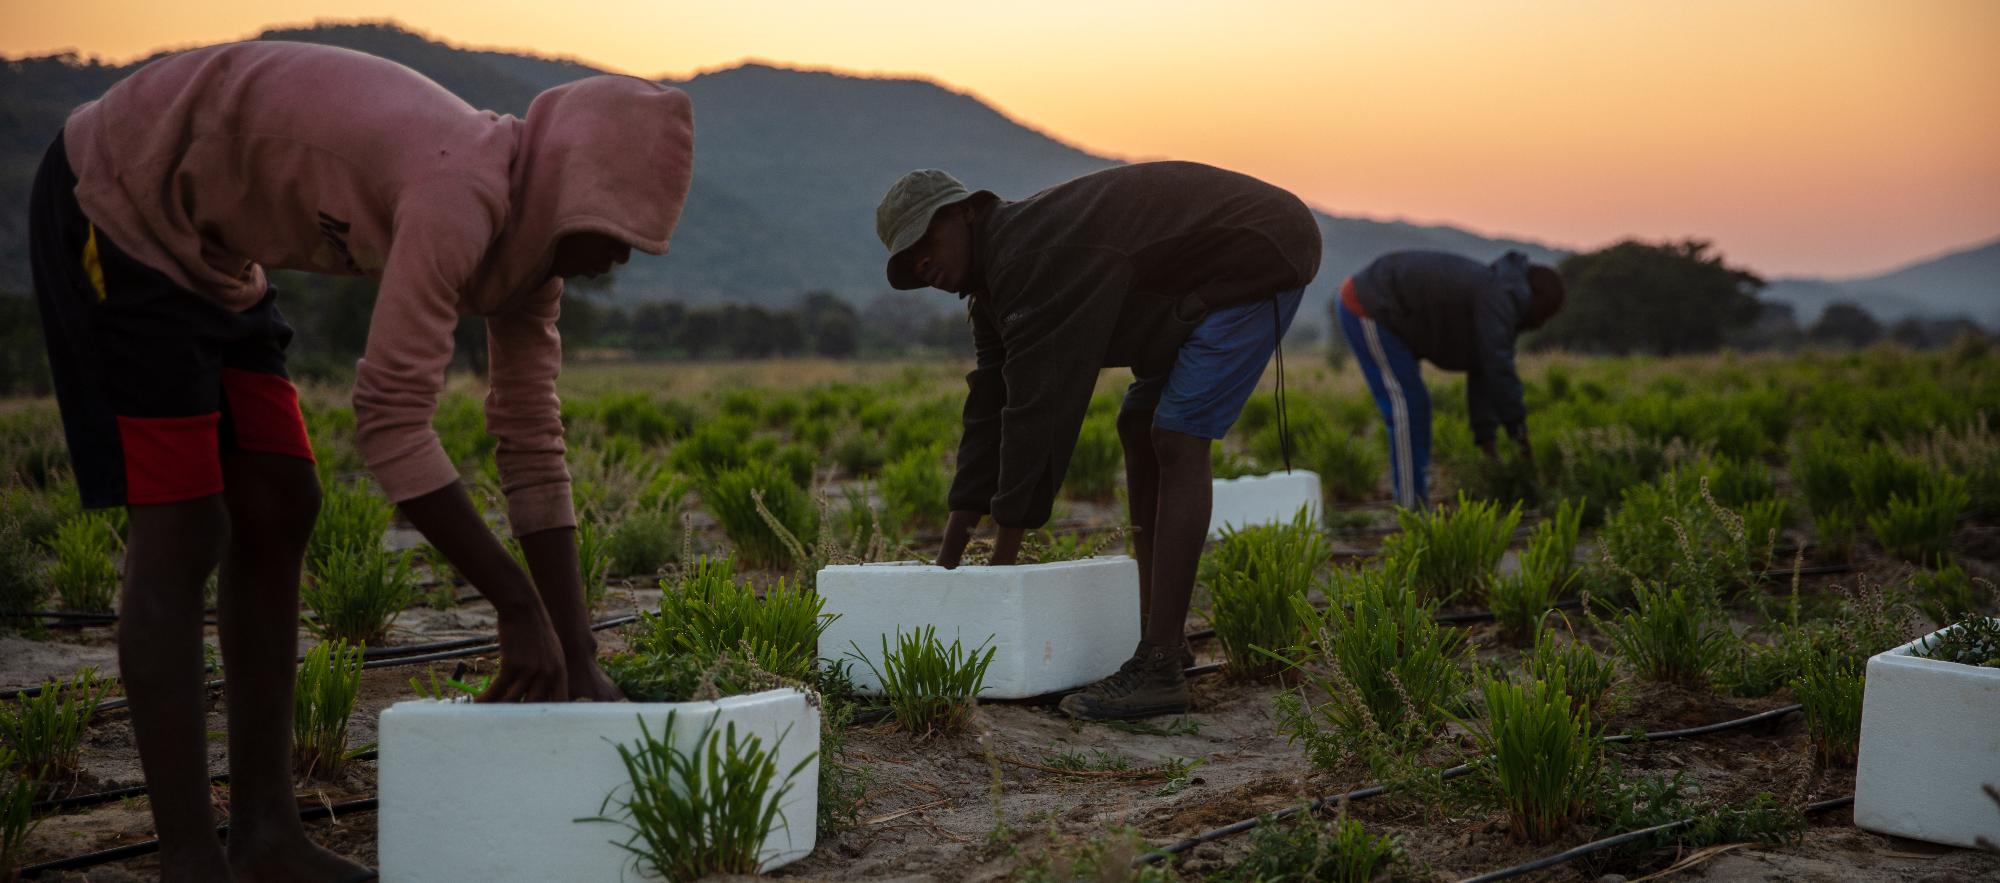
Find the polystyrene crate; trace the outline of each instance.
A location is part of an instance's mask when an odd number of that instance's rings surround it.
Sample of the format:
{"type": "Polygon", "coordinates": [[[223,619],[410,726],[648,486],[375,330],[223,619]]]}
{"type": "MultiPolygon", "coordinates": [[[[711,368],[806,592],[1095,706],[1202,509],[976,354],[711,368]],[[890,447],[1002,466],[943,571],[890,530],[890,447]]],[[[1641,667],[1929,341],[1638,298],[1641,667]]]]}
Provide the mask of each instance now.
{"type": "Polygon", "coordinates": [[[1131,655],[1140,638],[1138,570],[1131,558],[1119,555],[1064,562],[1011,566],[963,566],[953,570],[910,562],[827,567],[819,573],[817,585],[827,613],[839,614],[822,636],[818,649],[822,658],[850,661],[858,689],[877,694],[881,686],[866,666],[854,658],[855,648],[880,667],[884,635],[893,649],[898,629],[908,634],[929,624],[946,645],[956,638],[968,651],[991,640],[995,653],[980,694],[986,698],[1024,698],[1086,685],[1115,672],[1131,655]]]}
{"type": "Polygon", "coordinates": [[[1240,528],[1259,525],[1291,523],[1302,506],[1309,508],[1313,522],[1317,526],[1322,504],[1319,475],[1310,471],[1296,470],[1291,472],[1217,480],[1213,481],[1213,502],[1209,530],[1210,538],[1219,537],[1226,528],[1240,528]]]}
{"type": "MultiPolygon", "coordinates": [[[[495,704],[425,700],[399,702],[380,715],[378,850],[382,880],[398,883],[441,881],[618,881],[637,877],[627,871],[634,856],[617,846],[630,832],[618,824],[577,822],[579,818],[617,815],[615,807],[601,812],[606,795],[625,792],[630,780],[614,745],[633,745],[640,736],[640,717],[658,739],[673,713],[672,743],[687,751],[711,721],[720,735],[733,722],[739,739],[757,735],[768,752],[776,745],[777,783],[819,745],[819,709],[795,689],[780,689],[706,702],[495,704]]],[[[765,871],[806,856],[816,844],[817,758],[801,771],[781,804],[782,824],[767,834],[761,854],[765,871]]]]}
{"type": "Polygon", "coordinates": [[[2000,806],[1982,791],[1982,784],[2000,785],[2000,669],[1922,658],[1911,653],[1922,642],[1912,642],[1868,659],[1855,788],[1854,824],[1873,831],[1963,847],[1974,847],[1977,836],[2000,843],[2000,806]]]}

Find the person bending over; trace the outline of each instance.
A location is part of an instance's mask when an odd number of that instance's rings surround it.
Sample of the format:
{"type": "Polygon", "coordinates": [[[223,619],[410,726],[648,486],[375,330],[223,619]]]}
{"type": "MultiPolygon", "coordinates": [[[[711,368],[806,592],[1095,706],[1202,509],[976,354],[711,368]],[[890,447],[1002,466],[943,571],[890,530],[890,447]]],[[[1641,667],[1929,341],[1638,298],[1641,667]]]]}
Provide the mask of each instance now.
{"type": "Polygon", "coordinates": [[[1142,640],[1121,670],[1061,702],[1065,713],[1087,719],[1120,719],[1184,712],[1190,704],[1184,669],[1192,659],[1182,633],[1211,509],[1210,445],[1226,433],[1246,403],[1318,268],[1322,241],[1311,211],[1290,192],[1241,174],[1188,162],[1132,164],[1087,175],[1013,203],[967,188],[942,170],[912,171],[891,188],[877,211],[877,232],[889,252],[887,280],[899,290],[929,286],[961,295],[967,302],[975,348],[940,565],[957,567],[973,527],[987,514],[1000,526],[992,563],[1014,564],[1024,530],[1047,523],[1101,368],[1128,365],[1135,376],[1116,421],[1125,456],[1135,558],[1140,573],[1142,640]]]}
{"type": "Polygon", "coordinates": [[[537,96],[523,119],[475,109],[412,69],[353,50],[282,42],[249,42],[188,51],[152,62],[73,112],[43,159],[30,198],[32,271],[64,428],[83,504],[126,507],[130,528],[119,627],[119,659],[161,846],[162,880],[364,880],[373,872],[309,843],[298,818],[289,767],[300,571],[321,498],[312,452],[284,354],[291,334],[265,270],[279,268],[374,278],[380,287],[353,390],[357,450],[399,510],[498,610],[503,671],[482,701],[616,700],[620,693],[598,668],[582,591],[555,382],[561,357],[556,321],[563,276],[601,274],[637,250],[664,253],[691,179],[692,110],[683,93],[632,77],[592,76],[537,96]],[[431,425],[461,315],[485,318],[491,367],[486,412],[511,522],[529,566],[519,568],[477,513],[431,425]],[[219,628],[227,672],[231,814],[227,850],[217,839],[210,801],[202,672],[203,583],[220,564],[219,628]]]}
{"type": "Polygon", "coordinates": [[[1414,510],[1426,507],[1432,417],[1429,394],[1421,376],[1420,359],[1446,370],[1466,372],[1468,413],[1475,442],[1486,456],[1497,459],[1496,435],[1502,427],[1530,459],[1523,391],[1515,365],[1515,341],[1521,333],[1541,327],[1562,308],[1566,296],[1562,280],[1553,268],[1532,264],[1521,252],[1510,252],[1489,264],[1437,251],[1402,251],[1383,255],[1343,283],[1330,309],[1359,364],[1388,429],[1391,489],[1397,505],[1414,510]]]}

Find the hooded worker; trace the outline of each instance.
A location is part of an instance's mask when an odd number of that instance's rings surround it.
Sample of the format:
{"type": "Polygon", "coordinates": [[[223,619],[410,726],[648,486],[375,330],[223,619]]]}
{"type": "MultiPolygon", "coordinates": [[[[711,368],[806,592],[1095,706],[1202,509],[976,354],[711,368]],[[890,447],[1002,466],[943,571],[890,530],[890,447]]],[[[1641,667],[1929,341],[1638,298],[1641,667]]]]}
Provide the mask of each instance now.
{"type": "Polygon", "coordinates": [[[333,46],[251,41],[179,53],[148,64],[72,114],[42,162],[30,204],[33,275],[79,493],[88,507],[125,506],[130,515],[119,654],[162,845],[162,879],[369,879],[372,871],[310,845],[298,823],[288,768],[300,561],[320,503],[312,450],[284,358],[290,334],[267,269],[366,276],[380,285],[353,390],[357,450],[393,503],[497,609],[504,670],[484,700],[616,699],[619,693],[598,668],[583,597],[555,382],[562,358],[556,324],[564,276],[602,274],[637,250],[662,255],[683,208],[692,170],[692,109],[684,93],[633,77],[595,76],[544,91],[521,118],[476,109],[413,69],[333,46]],[[486,413],[511,524],[529,567],[517,565],[475,510],[431,424],[462,316],[485,319],[491,371],[486,413]],[[211,819],[200,684],[202,583],[219,562],[223,659],[230,673],[231,833],[225,855],[211,819]]]}

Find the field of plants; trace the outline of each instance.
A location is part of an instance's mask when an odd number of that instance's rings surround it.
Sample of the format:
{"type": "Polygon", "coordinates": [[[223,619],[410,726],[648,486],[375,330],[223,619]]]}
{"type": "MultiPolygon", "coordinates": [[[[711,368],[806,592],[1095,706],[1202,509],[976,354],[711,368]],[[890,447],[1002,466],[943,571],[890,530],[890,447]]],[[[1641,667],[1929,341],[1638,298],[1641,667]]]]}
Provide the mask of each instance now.
{"type": "MultiPolygon", "coordinates": [[[[1093,880],[1462,880],[1583,848],[1533,879],[1632,879],[1693,865],[1717,879],[1994,879],[2000,856],[1889,839],[1854,828],[1849,817],[1866,657],[1955,622],[1968,626],[1929,652],[1968,664],[2000,664],[2000,636],[1990,624],[2000,570],[2000,351],[1973,341],[1949,350],[1658,359],[1525,358],[1532,454],[1481,458],[1466,429],[1462,377],[1436,375],[1436,505],[1422,513],[1387,505],[1381,423],[1356,371],[1325,364],[1293,369],[1287,391],[1293,463],[1323,476],[1324,517],[1231,532],[1208,548],[1191,620],[1193,713],[1132,724],[1073,724],[1054,701],[977,702],[990,649],[908,632],[830,664],[813,652],[827,621],[813,582],[825,564],[927,558],[942,527],[965,365],[949,362],[830,362],[576,366],[562,379],[582,557],[608,673],[636,700],[688,700],[793,684],[816,691],[824,716],[818,781],[775,767],[755,739],[710,732],[690,754],[653,737],[616,747],[634,779],[590,822],[633,850],[634,869],[676,879],[748,871],[776,805],[740,797],[776,783],[819,790],[819,836],[817,850],[778,875],[811,879],[1093,880]],[[848,676],[864,669],[886,686],[884,698],[855,696],[848,676]]],[[[54,880],[148,878],[152,826],[115,668],[122,514],[79,512],[52,402],[0,401],[0,864],[54,880]]],[[[397,700],[476,693],[498,668],[494,613],[397,517],[354,458],[343,389],[304,390],[326,498],[306,564],[295,754],[300,806],[319,842],[373,864],[376,716],[397,700]]],[[[1047,561],[1123,551],[1123,473],[1114,420],[1124,372],[1106,372],[1050,528],[1031,537],[1023,559],[1047,561]]],[[[446,446],[497,526],[500,498],[474,380],[456,383],[436,421],[446,446]]],[[[1218,478],[1272,471],[1282,452],[1273,397],[1261,392],[1213,457],[1218,478]]],[[[226,771],[221,658],[210,675],[211,772],[226,771]]],[[[214,804],[226,818],[229,785],[218,778],[214,804]]]]}

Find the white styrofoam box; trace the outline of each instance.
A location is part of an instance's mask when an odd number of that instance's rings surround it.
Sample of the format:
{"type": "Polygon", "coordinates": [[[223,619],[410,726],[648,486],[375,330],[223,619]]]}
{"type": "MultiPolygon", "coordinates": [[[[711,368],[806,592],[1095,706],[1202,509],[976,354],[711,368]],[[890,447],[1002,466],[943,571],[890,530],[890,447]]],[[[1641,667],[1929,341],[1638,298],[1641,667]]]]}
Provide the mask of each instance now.
{"type": "Polygon", "coordinates": [[[995,654],[984,680],[983,698],[1024,698],[1086,685],[1113,673],[1129,658],[1140,637],[1138,570],[1134,560],[1122,555],[1063,562],[1009,566],[962,566],[953,570],[911,562],[832,566],[820,571],[816,587],[827,613],[838,614],[819,640],[821,658],[850,661],[857,689],[877,694],[881,687],[866,665],[854,658],[855,646],[879,667],[884,635],[895,648],[897,630],[907,633],[933,625],[941,642],[959,641],[968,651],[991,639],[995,654]]]}
{"type": "Polygon", "coordinates": [[[1870,657],[1867,667],[1856,778],[1854,824],[1873,831],[1963,847],[1974,847],[1977,836],[2000,842],[2000,807],[1981,790],[1986,783],[2000,787],[2000,670],[1913,656],[1918,641],[1870,657]]]}
{"type": "Polygon", "coordinates": [[[1302,506],[1309,507],[1314,524],[1318,523],[1322,504],[1319,475],[1310,471],[1295,470],[1288,472],[1213,481],[1213,503],[1209,531],[1210,538],[1219,537],[1225,528],[1239,528],[1258,525],[1291,523],[1302,506]]]}
{"type": "MultiPolygon", "coordinates": [[[[657,739],[673,713],[672,743],[687,751],[711,721],[719,735],[733,722],[739,739],[757,735],[767,751],[776,744],[776,784],[819,745],[819,709],[797,690],[781,689],[705,702],[492,704],[427,700],[399,702],[380,715],[378,860],[383,881],[394,883],[441,881],[621,881],[634,857],[619,846],[630,834],[622,825],[574,820],[598,816],[618,817],[616,807],[602,807],[607,794],[626,793],[630,779],[614,745],[633,745],[640,737],[640,717],[657,739]]],[[[766,870],[803,858],[814,849],[817,818],[817,758],[797,775],[781,804],[783,822],[767,835],[760,857],[766,870]]]]}

